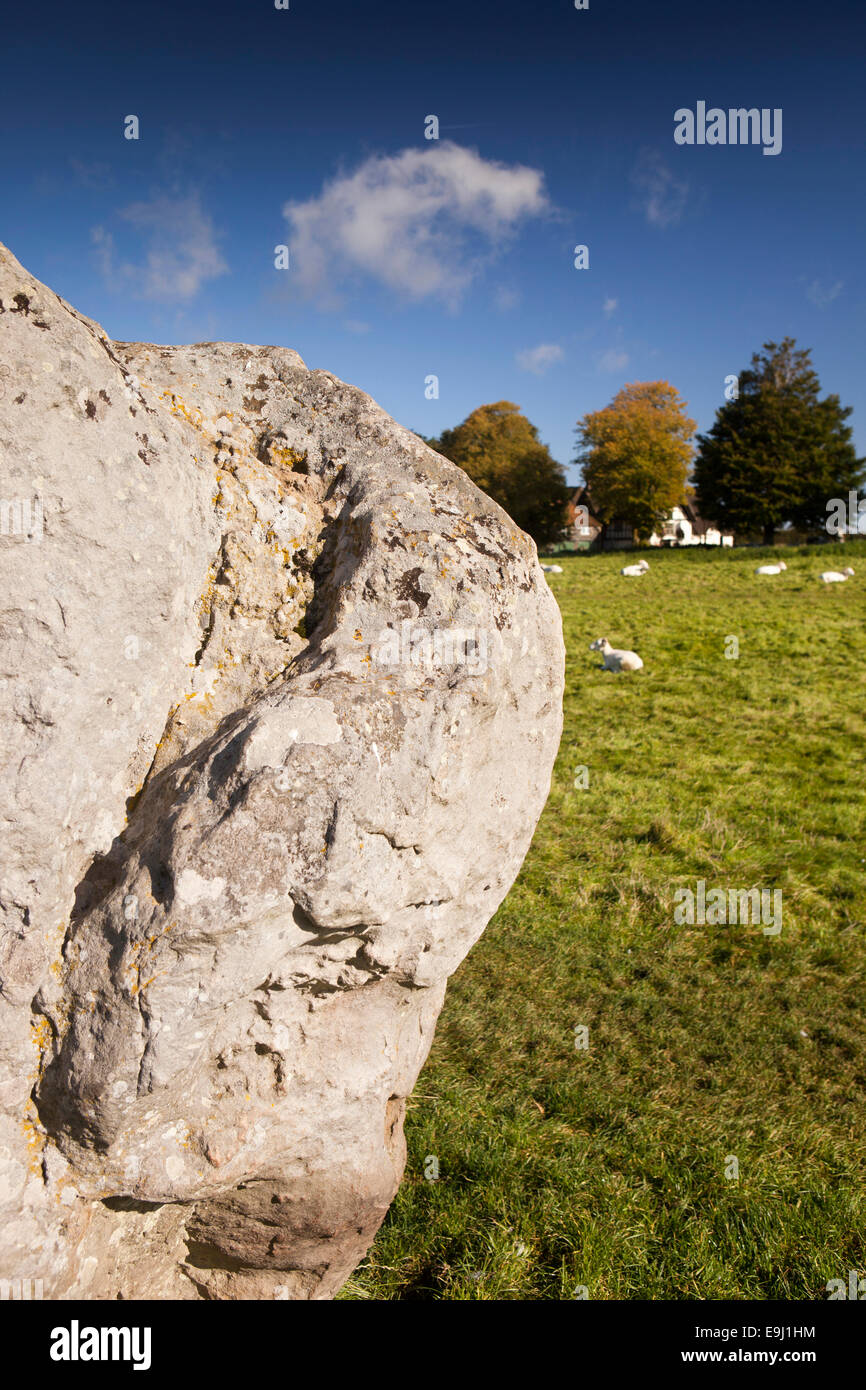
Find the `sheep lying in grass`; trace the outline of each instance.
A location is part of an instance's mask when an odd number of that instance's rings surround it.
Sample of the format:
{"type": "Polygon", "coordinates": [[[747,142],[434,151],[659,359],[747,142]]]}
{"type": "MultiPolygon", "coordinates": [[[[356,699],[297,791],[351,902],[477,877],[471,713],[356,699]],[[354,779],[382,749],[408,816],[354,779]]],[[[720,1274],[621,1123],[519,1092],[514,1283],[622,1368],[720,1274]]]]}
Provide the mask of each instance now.
{"type": "Polygon", "coordinates": [[[786,570],[788,568],[783,560],[774,565],[771,564],[760,566],[755,571],[757,575],[776,575],[786,570]]]}
{"type": "Polygon", "coordinates": [[[597,650],[603,653],[603,661],[601,669],[606,669],[616,672],[641,670],[644,664],[641,658],[633,651],[615,649],[610,646],[608,639],[606,637],[597,639],[590,645],[589,650],[597,650]]]}
{"type": "Polygon", "coordinates": [[[562,567],[556,564],[542,564],[541,567],[544,572],[561,573],[563,572],[562,567]]]}
{"type": "Polygon", "coordinates": [[[848,578],[854,576],[854,570],[850,567],[846,567],[844,571],[828,571],[822,572],[820,578],[825,583],[846,582],[848,578]]]}
{"type": "Polygon", "coordinates": [[[621,575],[629,577],[640,577],[649,570],[648,562],[642,559],[638,563],[621,568],[621,575]]]}

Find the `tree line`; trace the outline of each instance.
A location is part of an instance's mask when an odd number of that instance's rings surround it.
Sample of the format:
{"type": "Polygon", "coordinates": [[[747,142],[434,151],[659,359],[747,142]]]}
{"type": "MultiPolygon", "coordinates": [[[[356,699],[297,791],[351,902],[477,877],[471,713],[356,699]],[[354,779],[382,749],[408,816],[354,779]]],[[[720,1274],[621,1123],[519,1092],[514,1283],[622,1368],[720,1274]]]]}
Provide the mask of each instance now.
{"type": "MultiPolygon", "coordinates": [[[[777,530],[788,524],[808,530],[825,526],[829,500],[861,491],[866,460],[857,457],[848,420],[853,409],[842,406],[838,395],[821,396],[821,386],[808,352],[787,336],[781,343],[768,342],[752,356],[750,368],[742,372],[706,435],[695,435],[696,427],[676,389],[665,381],[627,383],[603,409],[586,414],[577,424],[577,462],[601,520],[628,519],[640,540],[659,530],[666,516],[692,492],[702,517],[724,530],[760,535],[769,545],[777,530]]],[[[502,401],[476,408],[462,423],[425,442],[458,465],[541,546],[563,536],[571,492],[562,469],[518,405],[502,401]]]]}

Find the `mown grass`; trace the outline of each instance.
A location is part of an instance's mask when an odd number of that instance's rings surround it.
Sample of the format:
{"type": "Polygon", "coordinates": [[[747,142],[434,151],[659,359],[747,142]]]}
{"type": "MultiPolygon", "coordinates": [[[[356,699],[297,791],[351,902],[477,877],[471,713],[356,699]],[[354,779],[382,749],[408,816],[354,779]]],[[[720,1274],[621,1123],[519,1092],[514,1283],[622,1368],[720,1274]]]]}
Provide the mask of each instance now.
{"type": "Polygon", "coordinates": [[[452,979],[432,1052],[410,1105],[406,1128],[409,1156],[404,1183],[369,1255],[339,1296],[352,1299],[571,1299],[582,1285],[591,1299],[826,1299],[825,1283],[864,1266],[866,927],[864,753],[866,737],[866,542],[846,545],[785,550],[788,573],[760,580],[753,570],[770,552],[700,550],[650,554],[651,572],[639,581],[620,577],[621,556],[559,558],[565,573],[549,577],[562,609],[567,655],[564,734],[548,802],[520,877],[484,936],[452,979]],[[677,926],[673,893],[701,878],[708,886],[782,889],[782,934],[768,937],[759,925],[677,926]],[[646,669],[632,676],[603,673],[587,644],[599,635],[641,652],[646,669]],[[851,563],[858,573],[848,584],[824,587],[817,573],[851,563]],[[576,1050],[574,1027],[589,1027],[589,1049],[576,1050]],[[424,1178],[428,1155],[439,1160],[439,1180],[424,1178]],[[739,638],[739,659],[724,657],[729,636],[739,638]],[[580,766],[588,768],[588,788],[574,786],[580,766]],[[732,1155],[739,1163],[739,1181],[726,1177],[732,1155]]]}

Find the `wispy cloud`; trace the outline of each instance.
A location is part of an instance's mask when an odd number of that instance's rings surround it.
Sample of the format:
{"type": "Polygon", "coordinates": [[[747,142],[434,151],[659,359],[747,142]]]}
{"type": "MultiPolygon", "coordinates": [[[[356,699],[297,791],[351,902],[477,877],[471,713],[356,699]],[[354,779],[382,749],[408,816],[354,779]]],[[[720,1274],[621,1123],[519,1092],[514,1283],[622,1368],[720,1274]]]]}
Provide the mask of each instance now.
{"type": "Polygon", "coordinates": [[[657,151],[644,149],[631,173],[631,181],[638,194],[637,204],[650,224],[662,228],[679,223],[686,205],[689,191],[688,183],[678,180],[657,151]]]}
{"type": "Polygon", "coordinates": [[[600,370],[608,372],[614,372],[622,370],[628,365],[629,360],[629,356],[627,352],[612,348],[603,353],[599,359],[598,365],[600,370]]]}
{"type": "Polygon", "coordinates": [[[204,283],[227,272],[228,267],[218,248],[212,219],[203,209],[198,195],[175,196],[162,194],[119,210],[118,216],[136,229],[144,244],[144,260],[138,263],[119,258],[114,235],[101,226],[92,229],[91,236],[105,278],[113,288],[130,292],[140,298],[171,301],[188,301],[196,295],[204,283]]]}
{"type": "Polygon", "coordinates": [[[542,214],[548,207],[541,171],[520,165],[509,166],[482,158],[476,151],[445,141],[429,148],[404,150],[393,156],[371,156],[352,173],[341,175],[326,183],[319,195],[304,202],[287,202],[283,211],[289,225],[294,271],[306,292],[334,296],[337,284],[360,272],[414,301],[437,295],[453,305],[478,272],[485,258],[471,238],[479,239],[487,257],[525,218],[542,214]]]}
{"type": "Polygon", "coordinates": [[[353,319],[344,320],[343,326],[346,331],[356,335],[366,335],[370,330],[370,324],[364,321],[353,319]]]}
{"type": "Polygon", "coordinates": [[[68,162],[77,182],[87,189],[95,191],[103,191],[114,185],[114,179],[110,166],[106,163],[97,161],[90,163],[71,157],[68,162]]]}
{"type": "Polygon", "coordinates": [[[615,298],[609,297],[605,299],[603,306],[603,312],[606,317],[611,317],[618,307],[618,300],[615,298]]]}
{"type": "Polygon", "coordinates": [[[816,279],[807,286],[806,293],[807,298],[818,308],[825,308],[837,298],[844,287],[844,282],[840,280],[833,283],[829,288],[825,289],[822,282],[816,279]]]}
{"type": "Polygon", "coordinates": [[[498,286],[494,294],[494,304],[496,308],[502,312],[506,312],[516,307],[520,300],[520,293],[516,290],[510,287],[504,286],[498,286]]]}
{"type": "Polygon", "coordinates": [[[521,351],[516,354],[516,360],[519,367],[524,370],[541,376],[554,364],[562,360],[564,355],[562,348],[555,344],[541,344],[533,348],[521,351]]]}

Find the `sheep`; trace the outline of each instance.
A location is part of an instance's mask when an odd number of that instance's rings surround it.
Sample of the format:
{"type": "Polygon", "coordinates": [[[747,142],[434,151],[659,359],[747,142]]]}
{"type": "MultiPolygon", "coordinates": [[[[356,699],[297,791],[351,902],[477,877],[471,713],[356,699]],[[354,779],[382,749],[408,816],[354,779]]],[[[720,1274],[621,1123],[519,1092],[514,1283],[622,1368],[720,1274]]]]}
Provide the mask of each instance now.
{"type": "Polygon", "coordinates": [[[648,562],[642,559],[637,564],[626,566],[621,569],[621,575],[629,577],[641,577],[649,568],[648,562]]]}
{"type": "Polygon", "coordinates": [[[641,658],[633,651],[615,649],[611,647],[607,638],[603,637],[595,640],[588,649],[602,651],[603,657],[603,662],[600,669],[607,669],[616,672],[641,670],[644,664],[641,658]]]}
{"type": "Polygon", "coordinates": [[[846,582],[848,578],[854,576],[854,570],[850,567],[846,567],[844,571],[828,571],[822,572],[820,578],[825,583],[846,582]]]}
{"type": "Polygon", "coordinates": [[[776,575],[786,570],[788,568],[783,560],[774,565],[766,565],[758,567],[755,571],[757,575],[776,575]]]}
{"type": "Polygon", "coordinates": [[[563,572],[562,567],[556,564],[541,564],[541,568],[544,572],[561,573],[563,572]]]}

